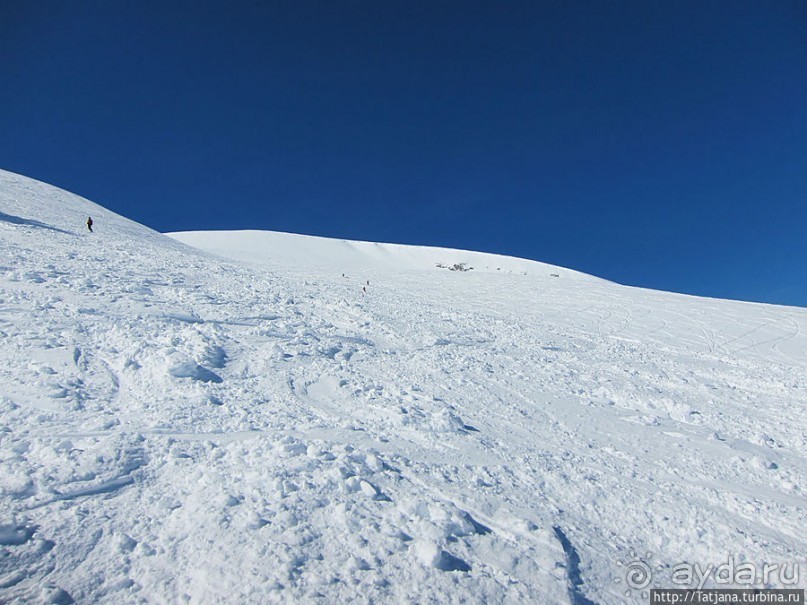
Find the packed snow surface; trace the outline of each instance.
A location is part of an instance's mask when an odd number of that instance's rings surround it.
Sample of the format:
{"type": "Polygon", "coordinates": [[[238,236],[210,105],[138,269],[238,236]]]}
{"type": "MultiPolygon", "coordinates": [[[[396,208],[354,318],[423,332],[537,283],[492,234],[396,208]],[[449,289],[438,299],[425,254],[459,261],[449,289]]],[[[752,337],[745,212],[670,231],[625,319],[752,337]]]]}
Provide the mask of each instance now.
{"type": "MultiPolygon", "coordinates": [[[[645,602],[642,591],[654,586],[675,586],[670,575],[682,565],[787,565],[786,574],[757,578],[762,586],[805,586],[807,542],[807,309],[698,298],[627,287],[541,263],[471,252],[341,241],[264,232],[190,233],[164,236],[63,190],[0,171],[0,602],[81,603],[437,602],[590,603],[645,602]],[[647,570],[648,584],[630,574],[647,570]]],[[[714,575],[703,578],[704,587],[722,586],[714,575]]]]}

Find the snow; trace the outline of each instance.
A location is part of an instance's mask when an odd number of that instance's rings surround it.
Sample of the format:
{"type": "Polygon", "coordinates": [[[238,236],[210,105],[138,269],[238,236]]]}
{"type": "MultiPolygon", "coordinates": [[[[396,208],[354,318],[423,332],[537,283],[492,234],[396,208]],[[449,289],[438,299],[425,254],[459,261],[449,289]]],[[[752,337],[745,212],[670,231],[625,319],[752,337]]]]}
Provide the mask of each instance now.
{"type": "Polygon", "coordinates": [[[498,272],[547,277],[561,277],[584,281],[605,281],[586,274],[530,260],[477,252],[440,248],[342,240],[267,231],[243,230],[242,231],[186,232],[169,234],[174,239],[232,259],[259,265],[264,268],[280,268],[292,266],[323,270],[329,274],[333,271],[360,270],[393,271],[397,273],[440,268],[457,271],[498,272]]]}
{"type": "Polygon", "coordinates": [[[543,263],[463,251],[336,240],[256,231],[162,235],[70,193],[0,170],[0,601],[56,603],[253,602],[467,602],[614,603],[642,598],[639,590],[626,597],[626,566],[637,557],[654,568],[654,582],[669,587],[671,569],[681,562],[720,565],[730,557],[756,565],[801,563],[798,587],[807,583],[807,498],[807,310],[693,297],[626,287],[543,263]],[[85,229],[87,215],[94,218],[94,234],[85,229]]]}

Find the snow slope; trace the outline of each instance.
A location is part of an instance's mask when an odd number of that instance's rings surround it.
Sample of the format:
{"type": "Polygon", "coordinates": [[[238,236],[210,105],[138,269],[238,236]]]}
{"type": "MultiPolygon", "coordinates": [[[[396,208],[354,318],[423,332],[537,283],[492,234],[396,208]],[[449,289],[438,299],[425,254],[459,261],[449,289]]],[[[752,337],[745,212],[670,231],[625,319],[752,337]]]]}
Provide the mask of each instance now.
{"type": "Polygon", "coordinates": [[[247,262],[271,269],[293,266],[330,272],[337,271],[381,270],[399,273],[440,268],[458,271],[495,272],[545,277],[561,277],[589,281],[603,281],[589,275],[536,261],[478,252],[440,248],[342,240],[267,231],[244,230],[239,231],[186,232],[167,234],[179,241],[236,260],[247,262]]]}
{"type": "Polygon", "coordinates": [[[807,310],[700,298],[629,288],[543,264],[465,252],[333,241],[257,232],[161,235],[74,195],[11,173],[0,174],[0,602],[118,603],[369,602],[592,603],[643,602],[640,588],[625,596],[631,564],[652,567],[653,584],[672,586],[671,572],[680,563],[789,563],[788,578],[768,577],[768,585],[786,586],[795,562],[801,566],[797,586],[807,583],[807,498],[807,310]],[[437,268],[460,262],[475,267],[465,272],[437,268]],[[92,235],[83,226],[88,214],[96,221],[92,235]]]}

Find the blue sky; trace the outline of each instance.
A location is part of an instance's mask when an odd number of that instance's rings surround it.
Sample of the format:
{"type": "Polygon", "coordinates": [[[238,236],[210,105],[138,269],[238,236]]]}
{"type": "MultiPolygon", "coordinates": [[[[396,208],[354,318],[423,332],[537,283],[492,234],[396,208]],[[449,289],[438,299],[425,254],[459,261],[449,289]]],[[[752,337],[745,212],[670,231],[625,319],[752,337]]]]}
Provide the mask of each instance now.
{"type": "Polygon", "coordinates": [[[457,247],[533,258],[585,271],[626,284],[704,295],[807,306],[807,5],[803,1],[555,2],[396,1],[180,2],[5,2],[0,5],[0,167],[59,185],[160,231],[255,228],[355,239],[457,247]]]}

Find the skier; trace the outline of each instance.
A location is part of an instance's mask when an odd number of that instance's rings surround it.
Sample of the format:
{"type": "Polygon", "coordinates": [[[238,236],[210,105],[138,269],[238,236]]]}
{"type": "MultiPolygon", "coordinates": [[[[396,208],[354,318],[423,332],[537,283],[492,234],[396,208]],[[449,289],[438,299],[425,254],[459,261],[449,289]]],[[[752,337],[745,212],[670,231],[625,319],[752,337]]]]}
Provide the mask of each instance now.
{"type": "Polygon", "coordinates": [[[86,223],[89,231],[92,232],[93,232],[92,225],[93,227],[93,219],[90,217],[89,216],[86,223]]]}

